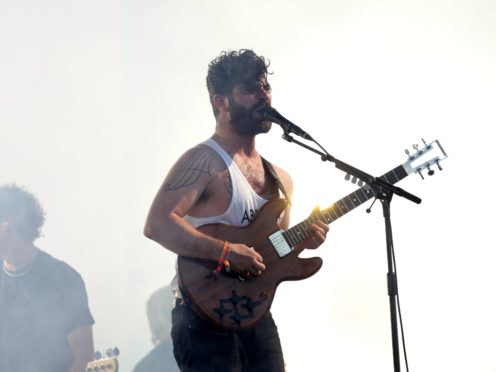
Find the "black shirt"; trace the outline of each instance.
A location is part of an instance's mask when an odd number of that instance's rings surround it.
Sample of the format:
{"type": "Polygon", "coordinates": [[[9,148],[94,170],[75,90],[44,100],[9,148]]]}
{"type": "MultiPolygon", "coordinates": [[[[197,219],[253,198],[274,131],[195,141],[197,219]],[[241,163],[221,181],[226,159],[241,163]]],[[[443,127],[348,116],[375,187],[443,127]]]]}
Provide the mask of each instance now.
{"type": "Polygon", "coordinates": [[[33,261],[31,268],[24,275],[16,276],[9,276],[3,268],[3,260],[0,270],[0,371],[13,372],[68,372],[73,364],[73,356],[68,342],[67,335],[80,326],[92,325],[94,321],[89,309],[87,295],[84,283],[79,273],[65,263],[39,250],[33,261]]]}

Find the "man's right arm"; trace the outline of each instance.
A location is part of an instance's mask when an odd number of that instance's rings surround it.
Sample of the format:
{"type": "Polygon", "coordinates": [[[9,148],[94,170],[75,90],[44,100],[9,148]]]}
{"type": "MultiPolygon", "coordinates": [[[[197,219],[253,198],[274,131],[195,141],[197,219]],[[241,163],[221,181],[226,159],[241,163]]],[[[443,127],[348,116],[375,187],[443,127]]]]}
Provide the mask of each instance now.
{"type": "MultiPolygon", "coordinates": [[[[213,181],[215,176],[224,165],[219,157],[210,149],[203,146],[197,146],[184,154],[171,169],[160,188],[151,206],[145,225],[144,232],[145,236],[155,241],[164,247],[179,255],[217,261],[223,252],[223,241],[209,236],[197,230],[183,218],[199,200],[213,181]]],[[[254,250],[243,244],[230,242],[231,251],[230,260],[232,269],[241,272],[248,271],[255,276],[265,269],[262,257],[254,250]]]]}
{"type": "Polygon", "coordinates": [[[216,160],[211,151],[203,146],[197,146],[184,154],[174,165],[165,179],[153,201],[145,225],[144,232],[145,236],[155,241],[170,250],[179,255],[215,260],[221,255],[223,243],[218,240],[201,233],[183,219],[183,218],[194,205],[205,191],[212,179],[216,160]]]}

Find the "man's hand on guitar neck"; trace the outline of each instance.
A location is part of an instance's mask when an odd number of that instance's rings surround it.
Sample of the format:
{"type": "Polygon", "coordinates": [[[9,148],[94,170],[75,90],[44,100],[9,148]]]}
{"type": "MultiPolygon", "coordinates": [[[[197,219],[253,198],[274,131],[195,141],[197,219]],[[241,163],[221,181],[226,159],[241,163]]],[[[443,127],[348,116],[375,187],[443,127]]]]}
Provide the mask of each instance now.
{"type": "MultiPolygon", "coordinates": [[[[314,231],[312,235],[304,240],[294,248],[317,249],[320,245],[324,243],[327,234],[329,230],[329,226],[321,220],[317,220],[317,222],[310,225],[311,230],[314,231]]],[[[311,212],[310,216],[320,213],[320,209],[321,208],[317,207],[311,212]]]]}
{"type": "Polygon", "coordinates": [[[243,277],[248,278],[258,276],[265,270],[265,266],[263,262],[263,258],[253,247],[249,247],[243,244],[230,243],[230,250],[229,261],[231,270],[235,272],[240,273],[243,277]]]}

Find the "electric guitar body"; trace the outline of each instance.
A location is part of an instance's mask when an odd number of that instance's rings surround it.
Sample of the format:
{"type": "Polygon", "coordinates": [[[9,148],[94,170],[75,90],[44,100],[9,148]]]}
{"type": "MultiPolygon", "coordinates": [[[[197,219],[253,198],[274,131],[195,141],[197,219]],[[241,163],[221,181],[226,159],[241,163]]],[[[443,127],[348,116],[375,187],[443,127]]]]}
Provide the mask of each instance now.
{"type": "Polygon", "coordinates": [[[184,257],[180,256],[178,260],[178,274],[180,286],[192,303],[196,311],[213,322],[226,329],[237,330],[254,326],[269,310],[275,295],[278,284],[284,281],[305,279],[316,273],[322,267],[322,259],[318,257],[302,259],[298,257],[298,251],[281,258],[268,238],[272,233],[280,231],[277,225],[278,218],[286,206],[285,200],[278,199],[269,202],[262,207],[254,221],[246,227],[236,227],[220,224],[213,224],[202,226],[198,230],[220,240],[226,240],[233,243],[242,243],[250,247],[254,247],[263,258],[266,269],[261,275],[253,279],[245,280],[235,273],[228,273],[224,270],[216,275],[211,273],[215,268],[215,262],[184,257]]]}

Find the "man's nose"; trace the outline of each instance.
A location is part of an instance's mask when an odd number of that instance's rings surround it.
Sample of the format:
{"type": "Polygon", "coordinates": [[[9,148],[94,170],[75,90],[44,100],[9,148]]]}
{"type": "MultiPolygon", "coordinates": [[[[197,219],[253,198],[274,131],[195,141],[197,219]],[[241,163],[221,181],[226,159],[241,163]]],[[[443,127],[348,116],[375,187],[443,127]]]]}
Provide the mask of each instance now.
{"type": "Polygon", "coordinates": [[[269,90],[267,90],[262,87],[257,90],[257,96],[260,100],[269,101],[270,101],[271,94],[269,90]]]}

